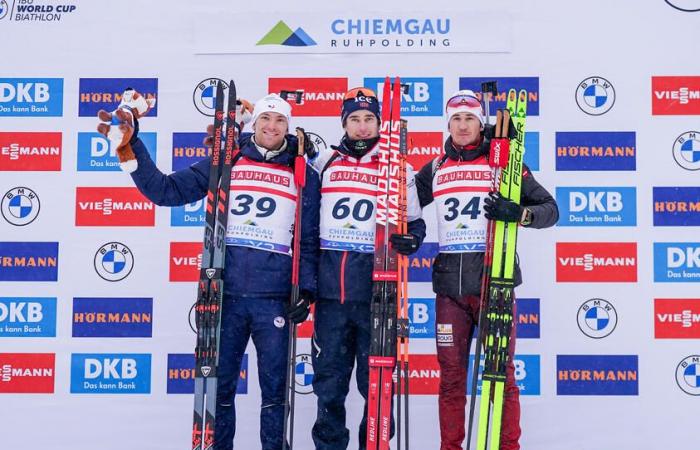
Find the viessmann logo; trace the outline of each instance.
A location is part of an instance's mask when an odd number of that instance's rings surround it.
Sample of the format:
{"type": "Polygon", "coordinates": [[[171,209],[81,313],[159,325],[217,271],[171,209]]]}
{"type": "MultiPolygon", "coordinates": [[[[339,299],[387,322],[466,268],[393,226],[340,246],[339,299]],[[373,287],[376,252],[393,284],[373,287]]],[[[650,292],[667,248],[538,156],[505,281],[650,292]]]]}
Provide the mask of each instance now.
{"type": "Polygon", "coordinates": [[[58,132],[0,132],[0,171],[61,171],[62,138],[62,133],[58,132]]]}
{"type": "Polygon", "coordinates": [[[202,242],[170,242],[170,271],[169,280],[179,282],[198,281],[202,258],[202,242]]]}
{"type": "Polygon", "coordinates": [[[561,243],[556,243],[556,278],[557,282],[637,282],[637,243],[599,243],[583,242],[561,243]]]}
{"type": "Polygon", "coordinates": [[[658,298],[654,300],[655,326],[655,338],[668,339],[700,339],[700,299],[678,299],[658,298]]]}
{"type": "Polygon", "coordinates": [[[51,353],[0,353],[0,393],[54,393],[55,362],[55,354],[51,353]]]}
{"type": "Polygon", "coordinates": [[[654,76],[652,79],[652,115],[696,115],[700,114],[700,76],[654,76]]]}
{"type": "Polygon", "coordinates": [[[155,226],[155,205],[144,197],[137,188],[119,187],[77,187],[76,192],[76,226],[155,226]]]}
{"type": "Polygon", "coordinates": [[[268,89],[271,93],[286,94],[288,103],[292,106],[293,116],[319,117],[323,116],[332,117],[339,117],[344,96],[348,89],[348,78],[269,78],[268,89]],[[299,104],[290,97],[297,95],[301,98],[299,104]]]}

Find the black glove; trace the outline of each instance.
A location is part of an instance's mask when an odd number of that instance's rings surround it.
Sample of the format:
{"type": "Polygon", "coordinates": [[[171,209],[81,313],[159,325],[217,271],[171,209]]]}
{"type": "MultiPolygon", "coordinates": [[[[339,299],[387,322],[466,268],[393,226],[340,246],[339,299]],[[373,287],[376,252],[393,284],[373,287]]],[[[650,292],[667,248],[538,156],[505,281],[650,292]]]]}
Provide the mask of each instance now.
{"type": "Polygon", "coordinates": [[[313,141],[310,135],[301,127],[297,127],[296,129],[304,134],[304,151],[310,161],[312,159],[317,155],[317,151],[315,145],[314,147],[313,141]]]}
{"type": "Polygon", "coordinates": [[[403,255],[410,255],[414,253],[418,250],[419,246],[419,241],[417,237],[412,234],[401,234],[395,233],[390,236],[390,241],[394,249],[399,253],[403,255]]]}
{"type": "Polygon", "coordinates": [[[495,194],[491,193],[485,200],[484,210],[486,211],[485,217],[490,220],[496,220],[506,222],[520,222],[523,211],[523,207],[508,199],[502,197],[500,193],[495,194]]]}
{"type": "Polygon", "coordinates": [[[311,304],[313,304],[315,300],[314,296],[309,290],[301,290],[300,294],[295,304],[291,304],[287,306],[286,311],[288,317],[294,324],[299,324],[305,321],[309,314],[311,304]]]}

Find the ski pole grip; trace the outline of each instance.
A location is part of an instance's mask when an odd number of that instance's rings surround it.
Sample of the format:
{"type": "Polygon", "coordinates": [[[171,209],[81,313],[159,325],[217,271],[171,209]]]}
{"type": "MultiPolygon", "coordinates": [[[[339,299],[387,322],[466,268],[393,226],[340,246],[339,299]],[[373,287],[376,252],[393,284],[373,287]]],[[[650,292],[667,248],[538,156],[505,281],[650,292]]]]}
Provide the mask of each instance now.
{"type": "Polygon", "coordinates": [[[298,147],[297,154],[295,158],[294,167],[294,175],[295,183],[298,187],[302,187],[305,185],[306,175],[306,161],[304,155],[305,141],[306,137],[303,129],[299,128],[296,128],[296,132],[298,141],[298,147]]]}

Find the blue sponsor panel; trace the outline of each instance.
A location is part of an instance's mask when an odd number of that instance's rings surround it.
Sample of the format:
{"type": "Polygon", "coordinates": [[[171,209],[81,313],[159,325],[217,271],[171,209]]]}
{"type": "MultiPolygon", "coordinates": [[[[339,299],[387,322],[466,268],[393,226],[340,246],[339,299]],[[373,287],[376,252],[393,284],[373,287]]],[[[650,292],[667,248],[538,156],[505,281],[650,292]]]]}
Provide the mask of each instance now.
{"type": "Polygon", "coordinates": [[[153,298],[105,298],[75,297],[73,301],[73,312],[72,337],[152,337],[153,307],[153,298]]]}
{"type": "Polygon", "coordinates": [[[653,219],[654,226],[700,226],[700,187],[695,187],[686,186],[682,187],[653,187],[653,202],[654,206],[653,219]]]}
{"type": "MultiPolygon", "coordinates": [[[[401,113],[402,116],[442,116],[444,107],[443,96],[443,78],[431,78],[401,77],[401,84],[408,86],[408,92],[402,92],[401,113]]],[[[373,89],[380,97],[383,89],[385,78],[364,78],[364,86],[373,89]]]]}
{"type": "Polygon", "coordinates": [[[93,354],[71,354],[71,383],[70,392],[78,394],[148,394],[151,390],[151,354],[138,354],[97,353],[93,354]]]}
{"type": "Polygon", "coordinates": [[[56,337],[56,307],[57,299],[49,297],[45,298],[39,297],[0,297],[0,337],[56,337]]]}
{"type": "Polygon", "coordinates": [[[700,243],[696,242],[654,242],[654,282],[700,282],[700,243]]]}
{"type": "Polygon", "coordinates": [[[414,282],[432,282],[432,267],[434,260],[438,253],[438,243],[432,242],[424,242],[415,254],[408,256],[409,265],[408,272],[409,281],[414,282]]]}
{"type": "Polygon", "coordinates": [[[540,171],[540,145],[539,132],[531,132],[525,131],[525,143],[524,164],[532,171],[540,171]]]}
{"type": "Polygon", "coordinates": [[[625,395],[635,396],[639,394],[638,380],[639,376],[638,355],[557,355],[557,395],[606,395],[610,396],[625,395]]]}
{"type": "Polygon", "coordinates": [[[0,242],[0,281],[57,281],[58,271],[58,242],[0,242]]]}
{"type": "Polygon", "coordinates": [[[204,140],[208,134],[200,132],[174,132],[172,140],[172,170],[177,171],[189,167],[193,164],[209,156],[209,149],[204,144],[204,140]]]}
{"type": "MultiPolygon", "coordinates": [[[[167,369],[167,394],[194,394],[195,364],[194,354],[168,354],[167,369]]],[[[248,354],[244,354],[242,359],[241,366],[236,392],[238,394],[248,394],[248,354]]]]}
{"type": "Polygon", "coordinates": [[[435,298],[409,298],[408,312],[409,318],[409,328],[410,338],[435,338],[435,323],[436,317],[435,302],[435,298]]]}
{"type": "Polygon", "coordinates": [[[195,202],[181,206],[171,208],[171,226],[191,226],[195,227],[204,225],[205,221],[205,203],[204,198],[195,202]]]}
{"type": "MultiPolygon", "coordinates": [[[[522,355],[516,354],[513,361],[515,381],[520,390],[520,395],[540,395],[541,391],[541,372],[540,355],[522,355]]],[[[467,393],[471,393],[472,371],[474,360],[474,355],[470,353],[467,371],[467,393]]],[[[481,395],[481,379],[484,367],[484,358],[482,353],[479,369],[479,380],[477,386],[477,395],[481,395]]]]}
{"type": "MultiPolygon", "coordinates": [[[[79,132],[78,136],[77,171],[111,171],[120,172],[119,162],[116,150],[111,148],[110,141],[98,132],[79,132]]],[[[157,143],[157,133],[153,132],[139,132],[139,137],[145,145],[152,160],[156,163],[157,143]]]]}
{"type": "Polygon", "coordinates": [[[481,83],[489,81],[497,81],[498,94],[491,103],[490,110],[495,113],[496,109],[506,109],[506,97],[509,90],[514,89],[517,91],[524,89],[528,91],[528,97],[527,116],[539,116],[539,77],[460,77],[459,82],[459,89],[468,89],[473,91],[479,96],[481,92],[481,83]]]}
{"type": "Polygon", "coordinates": [[[63,115],[63,78],[0,78],[0,117],[58,117],[63,115]]]}
{"type": "MultiPolygon", "coordinates": [[[[138,92],[146,98],[158,97],[158,78],[81,78],[79,81],[79,117],[96,117],[99,110],[103,109],[110,112],[116,109],[121,101],[122,94],[128,88],[132,88],[138,92]]],[[[157,117],[158,107],[158,101],[155,106],[146,117],[157,117]]]]}
{"type": "Polygon", "coordinates": [[[557,204],[560,211],[560,216],[557,226],[637,226],[636,187],[556,187],[556,194],[557,204]]]}
{"type": "Polygon", "coordinates": [[[636,171],[636,132],[555,132],[556,156],[556,171],[636,171]]]}
{"type": "Polygon", "coordinates": [[[515,319],[516,335],[516,339],[540,339],[540,298],[516,298],[516,314],[515,319]]]}

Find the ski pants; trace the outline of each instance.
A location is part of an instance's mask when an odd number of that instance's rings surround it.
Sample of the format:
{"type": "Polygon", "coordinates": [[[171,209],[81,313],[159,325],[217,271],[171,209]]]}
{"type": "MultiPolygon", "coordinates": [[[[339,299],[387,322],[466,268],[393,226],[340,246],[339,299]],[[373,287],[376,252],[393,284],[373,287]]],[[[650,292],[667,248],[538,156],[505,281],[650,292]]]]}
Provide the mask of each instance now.
{"type": "MultiPolygon", "coordinates": [[[[354,364],[357,364],[356,377],[357,389],[364,399],[364,410],[358,433],[359,449],[364,450],[366,446],[368,379],[369,373],[368,361],[371,331],[369,302],[352,302],[342,303],[338,300],[320,300],[315,304],[314,333],[312,345],[312,361],[314,369],[313,387],[317,400],[317,418],[312,430],[312,437],[317,450],[346,450],[349,442],[349,431],[346,425],[346,415],[345,400],[348,393],[354,364]]],[[[394,431],[392,416],[392,436],[394,431]]]]}
{"type": "Polygon", "coordinates": [[[215,450],[231,450],[236,429],[236,414],[234,401],[242,361],[248,341],[251,336],[256,350],[258,374],[262,400],[260,415],[260,438],[263,450],[283,450],[283,434],[286,368],[288,344],[288,328],[285,309],[288,299],[284,298],[232,298],[225,295],[222,307],[219,372],[215,429],[215,450]]]}
{"type": "MultiPolygon", "coordinates": [[[[467,368],[474,329],[478,322],[479,310],[479,296],[466,296],[455,298],[438,294],[436,300],[437,318],[436,322],[437,354],[441,373],[439,391],[439,415],[441,439],[441,450],[462,450],[462,445],[465,438],[465,415],[467,380],[467,368]]],[[[506,368],[506,377],[500,450],[518,450],[521,431],[519,423],[520,417],[519,389],[515,382],[513,360],[515,345],[515,331],[513,327],[509,348],[509,362],[506,368]]]]}

